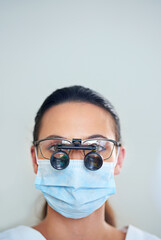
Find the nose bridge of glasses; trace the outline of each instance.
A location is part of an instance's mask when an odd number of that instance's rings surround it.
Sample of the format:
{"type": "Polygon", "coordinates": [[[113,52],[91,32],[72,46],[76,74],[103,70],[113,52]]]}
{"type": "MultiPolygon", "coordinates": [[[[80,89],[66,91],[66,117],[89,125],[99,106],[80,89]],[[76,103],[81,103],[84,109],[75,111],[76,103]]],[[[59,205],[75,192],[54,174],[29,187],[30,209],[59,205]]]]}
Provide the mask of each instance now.
{"type": "Polygon", "coordinates": [[[73,148],[70,149],[69,152],[70,159],[83,159],[84,157],[83,149],[82,151],[80,148],[80,144],[81,146],[82,140],[80,139],[74,139],[73,137],[72,142],[73,148]]]}
{"type": "Polygon", "coordinates": [[[73,138],[72,140],[72,144],[75,146],[80,146],[82,142],[82,139],[77,139],[73,138]]]}

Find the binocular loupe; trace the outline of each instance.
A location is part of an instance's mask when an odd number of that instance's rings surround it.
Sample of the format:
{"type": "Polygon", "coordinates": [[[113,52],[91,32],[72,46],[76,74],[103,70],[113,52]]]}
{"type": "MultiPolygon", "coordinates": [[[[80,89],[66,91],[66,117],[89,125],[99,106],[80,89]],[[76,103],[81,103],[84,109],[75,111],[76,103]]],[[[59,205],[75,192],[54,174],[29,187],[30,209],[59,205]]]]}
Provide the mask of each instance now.
{"type": "Polygon", "coordinates": [[[81,145],[81,139],[73,139],[72,141],[72,145],[66,146],[68,145],[58,144],[56,148],[57,150],[51,155],[50,162],[53,168],[57,169],[58,170],[62,170],[66,168],[69,164],[69,156],[65,150],[72,150],[70,149],[79,150],[92,150],[86,154],[84,158],[84,164],[86,168],[92,171],[98,170],[102,166],[103,162],[103,160],[100,154],[96,152],[96,146],[94,145],[85,146],[81,145]]]}

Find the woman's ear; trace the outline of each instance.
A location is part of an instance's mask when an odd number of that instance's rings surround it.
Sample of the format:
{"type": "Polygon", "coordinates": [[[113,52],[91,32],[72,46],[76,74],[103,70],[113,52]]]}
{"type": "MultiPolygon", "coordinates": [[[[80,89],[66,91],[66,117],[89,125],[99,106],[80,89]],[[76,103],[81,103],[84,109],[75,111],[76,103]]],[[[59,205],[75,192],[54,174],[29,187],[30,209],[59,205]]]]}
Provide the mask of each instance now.
{"type": "Polygon", "coordinates": [[[121,171],[122,167],[125,157],[125,148],[122,146],[121,146],[119,151],[118,160],[117,158],[117,163],[114,170],[114,175],[118,175],[121,171]]]}
{"type": "Polygon", "coordinates": [[[31,146],[31,152],[32,162],[35,175],[36,173],[37,175],[38,166],[36,158],[35,149],[35,147],[33,146],[31,146]]]}

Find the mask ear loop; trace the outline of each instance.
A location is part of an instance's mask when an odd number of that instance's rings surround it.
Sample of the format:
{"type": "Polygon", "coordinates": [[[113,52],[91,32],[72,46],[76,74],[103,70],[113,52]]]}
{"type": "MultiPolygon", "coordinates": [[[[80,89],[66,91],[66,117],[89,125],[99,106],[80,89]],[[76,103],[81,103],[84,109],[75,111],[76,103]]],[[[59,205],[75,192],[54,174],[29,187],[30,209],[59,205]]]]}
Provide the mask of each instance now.
{"type": "Polygon", "coordinates": [[[114,167],[115,167],[117,163],[120,150],[120,145],[117,150],[117,153],[116,158],[114,162],[114,167]]]}

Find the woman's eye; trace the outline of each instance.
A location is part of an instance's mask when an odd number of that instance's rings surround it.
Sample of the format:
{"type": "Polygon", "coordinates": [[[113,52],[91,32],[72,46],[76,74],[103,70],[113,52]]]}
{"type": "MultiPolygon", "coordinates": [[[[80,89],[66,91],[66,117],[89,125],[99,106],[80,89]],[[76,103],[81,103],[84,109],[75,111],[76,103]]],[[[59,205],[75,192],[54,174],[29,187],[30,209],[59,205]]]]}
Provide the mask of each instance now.
{"type": "Polygon", "coordinates": [[[96,150],[100,152],[101,151],[105,151],[107,149],[105,147],[100,145],[96,145],[96,150]]]}
{"type": "Polygon", "coordinates": [[[57,147],[57,145],[52,145],[48,147],[48,150],[51,151],[56,151],[57,147]]]}

